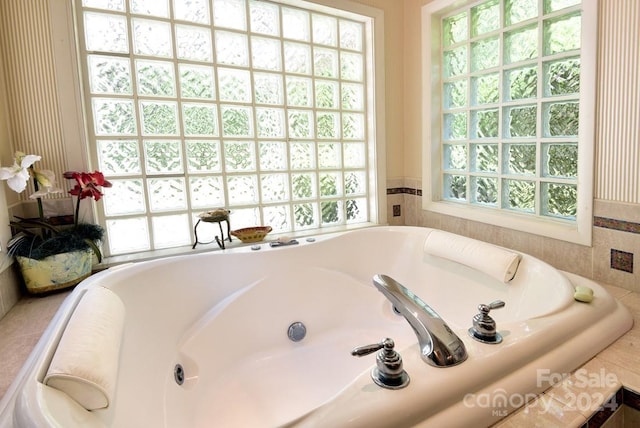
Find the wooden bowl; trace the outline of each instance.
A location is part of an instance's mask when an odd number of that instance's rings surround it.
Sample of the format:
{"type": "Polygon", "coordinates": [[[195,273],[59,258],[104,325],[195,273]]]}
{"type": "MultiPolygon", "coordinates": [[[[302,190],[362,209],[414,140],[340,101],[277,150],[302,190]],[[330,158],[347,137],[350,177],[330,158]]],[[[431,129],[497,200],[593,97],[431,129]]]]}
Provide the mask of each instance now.
{"type": "Polygon", "coordinates": [[[272,231],[272,226],[257,226],[255,227],[250,227],[234,230],[230,232],[231,235],[236,237],[244,243],[258,242],[264,240],[267,234],[272,231]]]}

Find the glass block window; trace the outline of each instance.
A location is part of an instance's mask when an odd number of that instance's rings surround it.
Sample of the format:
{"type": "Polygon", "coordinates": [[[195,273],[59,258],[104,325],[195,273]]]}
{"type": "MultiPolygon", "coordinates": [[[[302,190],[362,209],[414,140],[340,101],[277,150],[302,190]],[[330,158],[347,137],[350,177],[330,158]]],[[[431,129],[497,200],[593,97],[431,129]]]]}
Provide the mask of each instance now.
{"type": "MultiPolygon", "coordinates": [[[[270,224],[276,234],[370,222],[375,194],[372,190],[371,163],[375,139],[370,130],[372,95],[372,18],[325,8],[314,10],[312,3],[288,4],[258,0],[83,0],[78,15],[90,137],[97,166],[113,184],[98,208],[107,233],[107,254],[116,255],[192,244],[194,225],[200,213],[219,207],[230,208],[232,228],[270,224]]],[[[552,112],[563,106],[548,105],[552,112]]]]}
{"type": "Polygon", "coordinates": [[[440,200],[505,211],[575,222],[577,214],[579,145],[586,144],[580,139],[581,55],[582,12],[580,0],[487,0],[450,11],[439,17],[441,69],[437,110],[440,134],[434,136],[440,148],[437,168],[440,172],[440,200]]]}

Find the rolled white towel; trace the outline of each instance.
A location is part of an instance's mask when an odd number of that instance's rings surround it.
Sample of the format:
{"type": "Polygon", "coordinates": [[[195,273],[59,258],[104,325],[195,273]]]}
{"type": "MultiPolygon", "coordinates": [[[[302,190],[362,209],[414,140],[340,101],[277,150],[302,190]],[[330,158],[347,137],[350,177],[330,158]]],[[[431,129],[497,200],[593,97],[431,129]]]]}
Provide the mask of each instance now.
{"type": "Polygon", "coordinates": [[[424,251],[429,254],[454,261],[485,273],[503,282],[507,283],[513,279],[517,271],[521,258],[520,254],[481,241],[447,232],[433,229],[426,238],[424,246],[424,251]]]}
{"type": "Polygon", "coordinates": [[[44,380],[45,384],[64,392],[88,410],[93,410],[108,407],[113,398],[116,384],[121,340],[123,330],[125,310],[122,302],[118,296],[110,290],[102,287],[93,287],[88,290],[79,303],[69,321],[56,350],[44,380]]]}

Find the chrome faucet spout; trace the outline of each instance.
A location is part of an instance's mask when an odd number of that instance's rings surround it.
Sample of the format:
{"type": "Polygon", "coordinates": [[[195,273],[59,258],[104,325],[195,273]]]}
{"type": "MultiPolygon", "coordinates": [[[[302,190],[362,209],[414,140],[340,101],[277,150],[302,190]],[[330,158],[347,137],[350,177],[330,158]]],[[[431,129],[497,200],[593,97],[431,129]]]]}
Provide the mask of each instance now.
{"type": "Polygon", "coordinates": [[[397,311],[404,316],[415,332],[419,343],[422,358],[429,364],[436,367],[447,367],[456,365],[466,360],[467,356],[466,348],[461,340],[435,311],[416,295],[408,289],[387,275],[374,275],[373,282],[376,287],[393,305],[397,311]]]}

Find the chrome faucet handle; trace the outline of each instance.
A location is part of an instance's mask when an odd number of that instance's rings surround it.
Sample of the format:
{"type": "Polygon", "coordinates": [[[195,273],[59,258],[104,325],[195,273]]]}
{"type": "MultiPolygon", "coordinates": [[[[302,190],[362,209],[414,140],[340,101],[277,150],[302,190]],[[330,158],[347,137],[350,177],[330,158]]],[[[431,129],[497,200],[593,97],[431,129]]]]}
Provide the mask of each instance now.
{"type": "Polygon", "coordinates": [[[409,383],[409,376],[403,368],[402,358],[398,352],[394,350],[395,343],[391,338],[387,338],[376,344],[366,345],[354,348],[350,355],[361,357],[380,350],[376,357],[376,366],[371,371],[371,377],[376,384],[384,388],[391,389],[398,389],[406,387],[409,383]]]}
{"type": "Polygon", "coordinates": [[[502,337],[496,330],[496,324],[494,319],[488,315],[491,310],[502,308],[506,303],[500,300],[497,300],[488,304],[481,304],[477,306],[480,313],[473,317],[473,326],[468,330],[471,337],[481,342],[491,344],[497,344],[502,342],[502,337]]]}

